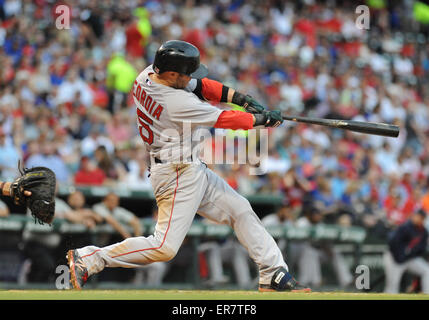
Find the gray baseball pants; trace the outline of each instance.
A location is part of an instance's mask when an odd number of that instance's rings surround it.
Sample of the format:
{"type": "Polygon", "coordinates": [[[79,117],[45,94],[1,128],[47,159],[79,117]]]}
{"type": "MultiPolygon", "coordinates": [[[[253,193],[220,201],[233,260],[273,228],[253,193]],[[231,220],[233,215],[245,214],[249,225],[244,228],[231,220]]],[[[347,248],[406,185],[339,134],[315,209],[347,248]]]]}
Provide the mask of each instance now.
{"type": "Polygon", "coordinates": [[[82,257],[90,275],[97,273],[107,267],[137,267],[158,261],[169,261],[176,255],[191,225],[196,213],[215,222],[228,225],[233,228],[238,239],[248,252],[250,256],[259,268],[259,283],[264,284],[269,284],[274,273],[280,267],[288,268],[276,243],[270,234],[266,230],[246,199],[240,195],[223,180],[203,163],[198,160],[191,163],[177,164],[158,164],[151,166],[151,182],[158,207],[158,219],[155,229],[154,234],[147,237],[132,237],[118,243],[101,248],[94,246],[88,246],[77,250],[78,254],[82,257]]]}
{"type": "Polygon", "coordinates": [[[401,279],[404,272],[408,271],[412,273],[421,277],[421,281],[422,289],[423,293],[429,294],[429,264],[421,257],[413,258],[405,262],[401,263],[397,263],[393,258],[392,254],[388,251],[386,251],[383,256],[383,260],[384,264],[386,280],[385,293],[399,293],[401,279]]]}

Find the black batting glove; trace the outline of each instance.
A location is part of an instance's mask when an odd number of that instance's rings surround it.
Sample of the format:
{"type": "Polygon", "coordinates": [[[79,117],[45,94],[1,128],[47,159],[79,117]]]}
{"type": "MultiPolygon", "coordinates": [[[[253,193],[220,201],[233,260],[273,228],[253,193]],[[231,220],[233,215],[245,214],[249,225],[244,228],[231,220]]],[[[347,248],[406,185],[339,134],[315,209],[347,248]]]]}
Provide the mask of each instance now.
{"type": "Polygon", "coordinates": [[[236,104],[245,108],[246,112],[254,114],[260,114],[265,111],[265,108],[257,101],[249,95],[244,95],[236,91],[235,91],[232,98],[232,103],[236,104]]]}
{"type": "Polygon", "coordinates": [[[254,126],[264,125],[266,127],[277,127],[281,125],[283,121],[280,111],[275,110],[277,111],[264,111],[260,114],[255,114],[255,122],[254,126]]]}

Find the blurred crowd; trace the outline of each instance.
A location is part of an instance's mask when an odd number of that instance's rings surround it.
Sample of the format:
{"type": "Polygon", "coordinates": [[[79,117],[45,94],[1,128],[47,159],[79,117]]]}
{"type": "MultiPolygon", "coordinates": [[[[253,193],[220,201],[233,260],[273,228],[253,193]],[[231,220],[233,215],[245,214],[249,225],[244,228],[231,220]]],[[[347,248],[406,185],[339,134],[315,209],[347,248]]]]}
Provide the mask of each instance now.
{"type": "MultiPolygon", "coordinates": [[[[44,165],[54,170],[61,184],[114,186],[150,190],[146,155],[137,130],[134,103],[129,93],[136,75],[153,61],[154,53],[161,43],[170,39],[181,39],[192,43],[200,49],[202,62],[209,67],[209,77],[250,95],[269,108],[296,115],[392,123],[401,127],[399,138],[388,138],[287,122],[280,127],[269,131],[269,157],[262,162],[266,175],[249,175],[249,165],[210,165],[243,195],[268,194],[283,196],[289,209],[288,219],[295,221],[309,206],[322,213],[325,222],[365,226],[373,235],[383,237],[389,229],[402,223],[420,207],[429,210],[429,38],[428,27],[413,20],[411,1],[380,2],[382,6],[370,7],[370,29],[359,29],[355,23],[358,16],[354,1],[257,1],[223,0],[216,3],[194,0],[181,1],[97,0],[88,1],[0,0],[0,167],[2,180],[11,180],[18,175],[17,164],[20,158],[27,167],[44,165]],[[54,4],[70,7],[70,21],[56,13],[54,4]]],[[[225,132],[234,135],[247,138],[242,132],[225,132]]]]}

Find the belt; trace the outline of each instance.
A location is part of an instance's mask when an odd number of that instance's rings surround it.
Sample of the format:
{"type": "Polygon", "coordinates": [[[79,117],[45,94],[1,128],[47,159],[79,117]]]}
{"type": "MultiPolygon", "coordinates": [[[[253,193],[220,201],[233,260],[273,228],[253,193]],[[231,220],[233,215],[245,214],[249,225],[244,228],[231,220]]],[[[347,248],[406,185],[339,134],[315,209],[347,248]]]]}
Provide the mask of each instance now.
{"type": "MultiPolygon", "coordinates": [[[[161,159],[154,157],[154,162],[160,164],[165,164],[170,162],[167,161],[162,161],[161,159]]],[[[192,154],[191,157],[187,160],[191,160],[188,162],[193,162],[193,159],[192,154]]]]}

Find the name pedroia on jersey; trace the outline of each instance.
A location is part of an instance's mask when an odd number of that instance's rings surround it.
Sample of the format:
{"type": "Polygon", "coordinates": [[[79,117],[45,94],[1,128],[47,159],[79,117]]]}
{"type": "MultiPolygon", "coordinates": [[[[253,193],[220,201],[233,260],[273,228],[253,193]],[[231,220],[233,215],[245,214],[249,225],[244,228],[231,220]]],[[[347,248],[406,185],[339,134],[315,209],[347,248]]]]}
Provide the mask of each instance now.
{"type": "Polygon", "coordinates": [[[159,119],[164,108],[163,106],[158,103],[149,95],[146,92],[137,81],[134,82],[133,91],[133,95],[137,100],[142,107],[154,118],[159,119]]]}

